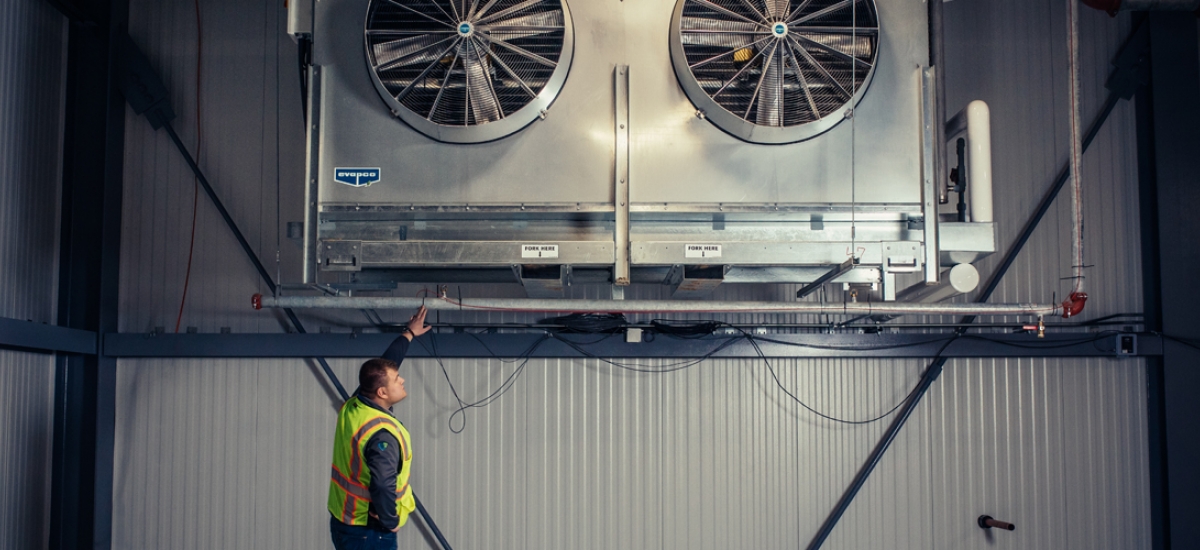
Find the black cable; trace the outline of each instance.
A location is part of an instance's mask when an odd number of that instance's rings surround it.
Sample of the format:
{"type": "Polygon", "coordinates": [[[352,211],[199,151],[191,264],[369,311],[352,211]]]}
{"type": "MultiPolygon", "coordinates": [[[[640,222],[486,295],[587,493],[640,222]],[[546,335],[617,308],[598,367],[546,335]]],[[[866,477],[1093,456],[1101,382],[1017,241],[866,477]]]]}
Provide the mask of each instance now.
{"type": "Polygon", "coordinates": [[[577,313],[564,316],[541,319],[538,324],[549,324],[562,325],[567,328],[562,332],[590,333],[594,334],[598,333],[611,334],[623,330],[628,324],[624,315],[608,313],[603,314],[593,313],[577,313]]]}
{"type": "Polygon", "coordinates": [[[448,420],[448,426],[452,433],[458,434],[466,429],[466,410],[473,408],[483,408],[500,398],[513,386],[528,363],[534,351],[549,339],[549,334],[544,335],[533,343],[522,353],[520,357],[511,361],[505,361],[494,353],[485,343],[475,337],[494,358],[506,363],[520,362],[516,369],[503,381],[499,387],[481,399],[469,403],[463,400],[452,380],[437,350],[436,335],[431,333],[430,345],[426,346],[423,340],[414,340],[422,345],[425,350],[432,355],[438,364],[459,407],[450,416],[448,420]],[[454,419],[457,415],[462,417],[460,428],[455,429],[454,424],[454,419]]]}

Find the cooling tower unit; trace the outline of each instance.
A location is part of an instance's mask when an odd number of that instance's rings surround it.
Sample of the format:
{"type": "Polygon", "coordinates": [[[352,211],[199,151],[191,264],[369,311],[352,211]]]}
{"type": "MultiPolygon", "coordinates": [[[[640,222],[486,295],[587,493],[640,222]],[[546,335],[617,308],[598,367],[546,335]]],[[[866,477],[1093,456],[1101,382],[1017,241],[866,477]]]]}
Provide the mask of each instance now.
{"type": "Polygon", "coordinates": [[[304,282],[349,289],[388,289],[401,282],[521,282],[531,296],[559,295],[567,284],[667,284],[681,297],[702,297],[722,283],[827,281],[871,285],[885,299],[895,294],[896,277],[936,279],[941,267],[974,260],[995,250],[991,223],[939,221],[932,165],[931,81],[925,4],[885,0],[323,0],[292,3],[292,10],[311,10],[312,28],[295,28],[314,44],[309,82],[304,282]],[[851,259],[852,268],[829,275],[851,259]]]}

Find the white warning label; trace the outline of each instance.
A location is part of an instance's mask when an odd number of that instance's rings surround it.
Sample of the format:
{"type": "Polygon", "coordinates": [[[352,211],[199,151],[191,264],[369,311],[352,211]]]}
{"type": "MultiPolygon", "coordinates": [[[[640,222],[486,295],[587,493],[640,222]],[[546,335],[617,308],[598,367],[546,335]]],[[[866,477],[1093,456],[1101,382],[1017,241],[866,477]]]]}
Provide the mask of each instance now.
{"type": "Polygon", "coordinates": [[[685,258],[719,258],[722,254],[722,246],[713,244],[687,244],[685,250],[685,258]]]}
{"type": "Polygon", "coordinates": [[[523,258],[559,258],[559,246],[550,244],[523,244],[521,252],[523,258]]]}

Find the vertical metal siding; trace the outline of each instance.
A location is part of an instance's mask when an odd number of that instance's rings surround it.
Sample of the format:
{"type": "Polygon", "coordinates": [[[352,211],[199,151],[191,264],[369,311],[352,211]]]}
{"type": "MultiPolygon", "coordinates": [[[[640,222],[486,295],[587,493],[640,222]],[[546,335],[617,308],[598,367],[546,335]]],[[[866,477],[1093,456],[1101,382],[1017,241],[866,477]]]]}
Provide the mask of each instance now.
{"type": "Polygon", "coordinates": [[[48,541],[51,449],[53,429],[53,394],[54,378],[53,359],[47,355],[0,350],[0,417],[5,422],[0,430],[0,534],[0,550],[11,550],[43,547],[48,541]]]}
{"type": "Polygon", "coordinates": [[[52,8],[38,0],[12,0],[0,7],[0,129],[0,222],[0,288],[13,289],[0,295],[0,316],[53,323],[57,272],[58,201],[60,180],[62,112],[65,44],[65,20],[52,8]]]}
{"type": "Polygon", "coordinates": [[[1146,459],[1145,371],[1143,362],[1111,359],[1079,359],[1071,360],[958,360],[933,388],[929,397],[935,494],[935,531],[940,535],[936,548],[988,548],[997,542],[1013,548],[1150,548],[1148,465],[1146,459]],[[974,524],[976,517],[986,514],[1018,524],[1015,532],[986,533],[974,524]]]}
{"type": "MultiPolygon", "coordinates": [[[[999,253],[977,264],[986,282],[1066,163],[1070,143],[1065,2],[1038,0],[1020,0],[1016,2],[956,2],[947,4],[948,109],[953,113],[975,98],[987,101],[991,109],[996,212],[999,253]]],[[[1132,102],[1121,101],[1083,158],[1085,237],[1086,289],[1090,296],[1084,318],[1141,311],[1141,286],[1135,122],[1132,102]]],[[[1047,302],[1064,299],[1071,289],[1070,242],[1070,187],[1065,188],[990,301],[997,302],[1047,302]]],[[[1115,18],[1094,10],[1081,10],[1081,107],[1084,126],[1091,122],[1108,94],[1103,85],[1111,69],[1110,62],[1131,31],[1128,13],[1115,18]]]]}
{"type": "MultiPolygon", "coordinates": [[[[54,323],[57,267],[58,218],[65,41],[65,20],[49,4],[36,0],[14,0],[0,4],[0,236],[0,316],[44,323],[54,323]]],[[[0,350],[0,478],[0,550],[43,547],[48,539],[51,448],[53,421],[54,360],[50,355],[0,350]]]]}
{"type": "MultiPolygon", "coordinates": [[[[279,247],[282,228],[289,219],[301,219],[303,193],[292,192],[303,179],[303,132],[294,44],[286,35],[286,12],[282,2],[200,2],[203,40],[198,42],[195,6],[191,0],[133,1],[130,7],[130,33],[163,77],[178,117],[172,123],[191,153],[196,154],[197,100],[203,121],[198,163],[272,276],[278,279],[276,257],[286,266],[298,267],[298,246],[284,239],[279,247]],[[197,86],[197,49],[202,50],[201,77],[197,86]],[[277,172],[277,111],[281,157],[277,172]],[[276,213],[277,197],[282,203],[283,219],[276,213]],[[282,183],[282,195],[277,194],[277,176],[282,183]]],[[[158,327],[174,330],[186,279],[195,193],[194,176],[163,130],[155,132],[144,119],[128,111],[127,118],[121,298],[121,330],[148,331],[158,327]]],[[[235,332],[278,331],[281,325],[274,317],[255,312],[246,306],[252,294],[267,290],[206,196],[200,192],[190,282],[180,330],[191,325],[206,333],[230,326],[235,332]]],[[[283,280],[298,281],[299,274],[284,272],[283,280]]]]}

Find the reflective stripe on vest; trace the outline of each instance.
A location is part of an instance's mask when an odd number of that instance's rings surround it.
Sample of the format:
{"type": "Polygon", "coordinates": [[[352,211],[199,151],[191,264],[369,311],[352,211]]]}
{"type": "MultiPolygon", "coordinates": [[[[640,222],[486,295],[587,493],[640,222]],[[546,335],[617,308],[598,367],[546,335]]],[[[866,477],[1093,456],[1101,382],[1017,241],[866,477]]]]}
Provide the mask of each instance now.
{"type": "Polygon", "coordinates": [[[350,525],[366,525],[371,503],[369,487],[371,475],[365,463],[364,450],[370,438],[381,430],[385,430],[392,434],[400,444],[400,470],[396,478],[396,509],[402,526],[410,513],[415,510],[415,500],[409,489],[409,473],[412,456],[410,438],[405,427],[393,418],[361,401],[356,395],[345,403],[339,413],[335,439],[328,508],[330,513],[344,523],[350,525]]]}

